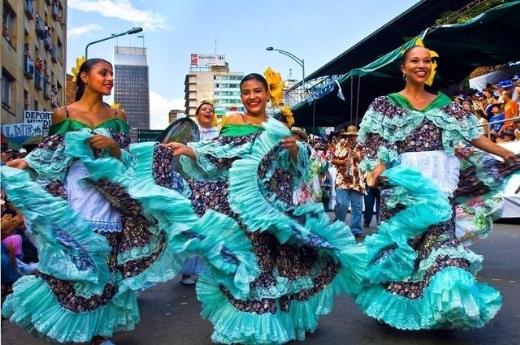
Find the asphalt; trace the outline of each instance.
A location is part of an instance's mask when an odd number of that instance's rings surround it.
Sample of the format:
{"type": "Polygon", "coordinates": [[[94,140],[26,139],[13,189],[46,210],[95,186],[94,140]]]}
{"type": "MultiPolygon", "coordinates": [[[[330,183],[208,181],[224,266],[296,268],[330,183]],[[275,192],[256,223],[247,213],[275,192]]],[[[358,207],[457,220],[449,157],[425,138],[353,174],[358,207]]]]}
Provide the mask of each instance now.
{"type": "MultiPolygon", "coordinates": [[[[318,329],[303,342],[294,342],[290,344],[314,344],[391,345],[395,344],[426,345],[520,345],[520,225],[504,224],[496,224],[495,230],[488,238],[473,246],[472,250],[484,256],[483,270],[478,275],[480,280],[492,284],[503,293],[503,306],[496,318],[483,328],[465,331],[458,330],[446,331],[400,331],[387,327],[380,326],[372,319],[363,314],[348,296],[337,296],[334,311],[321,319],[318,329]]],[[[211,344],[211,324],[200,317],[200,305],[196,298],[193,287],[184,287],[174,280],[167,283],[159,285],[142,293],[139,298],[141,321],[133,332],[118,333],[112,340],[118,345],[164,345],[168,344],[189,345],[211,344]]],[[[2,345],[29,345],[46,344],[46,342],[13,325],[7,320],[2,320],[2,345]]]]}

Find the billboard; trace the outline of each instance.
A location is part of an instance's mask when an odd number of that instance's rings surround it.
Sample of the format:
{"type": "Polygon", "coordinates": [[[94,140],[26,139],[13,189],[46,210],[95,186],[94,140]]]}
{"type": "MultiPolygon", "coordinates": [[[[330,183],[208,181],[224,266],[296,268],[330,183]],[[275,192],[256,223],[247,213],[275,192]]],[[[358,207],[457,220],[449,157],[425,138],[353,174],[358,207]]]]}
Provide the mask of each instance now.
{"type": "Polygon", "coordinates": [[[225,66],[226,62],[225,59],[225,55],[217,54],[191,54],[191,60],[190,64],[193,68],[193,66],[198,67],[221,66],[225,66]]]}
{"type": "Polygon", "coordinates": [[[20,147],[25,144],[32,144],[40,142],[43,138],[44,134],[43,132],[42,123],[39,122],[35,123],[24,123],[4,124],[0,126],[2,136],[7,138],[11,146],[16,147],[20,147]]]}
{"type": "Polygon", "coordinates": [[[24,123],[27,124],[36,124],[40,123],[43,130],[43,136],[47,135],[48,132],[51,125],[52,117],[52,112],[40,111],[39,111],[28,110],[24,111],[24,123]]]}

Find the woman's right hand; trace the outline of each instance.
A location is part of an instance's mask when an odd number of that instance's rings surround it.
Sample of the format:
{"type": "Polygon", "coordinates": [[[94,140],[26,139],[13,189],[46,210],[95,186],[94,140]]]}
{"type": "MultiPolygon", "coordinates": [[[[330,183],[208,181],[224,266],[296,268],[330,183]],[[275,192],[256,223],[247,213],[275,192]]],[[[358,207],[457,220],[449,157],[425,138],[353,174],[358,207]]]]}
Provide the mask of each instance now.
{"type": "Polygon", "coordinates": [[[386,170],[386,168],[384,164],[378,164],[371,172],[367,174],[366,179],[367,185],[371,187],[376,187],[379,176],[386,170]]]}
{"type": "Polygon", "coordinates": [[[5,164],[8,166],[14,168],[23,170],[27,168],[29,166],[26,160],[22,158],[18,159],[15,159],[10,161],[5,164]]]}
{"type": "Polygon", "coordinates": [[[192,148],[191,148],[186,145],[180,143],[174,142],[173,142],[166,144],[161,144],[166,147],[168,147],[172,152],[174,157],[175,156],[179,156],[184,155],[189,157],[193,159],[197,158],[196,157],[195,153],[192,148]]]}

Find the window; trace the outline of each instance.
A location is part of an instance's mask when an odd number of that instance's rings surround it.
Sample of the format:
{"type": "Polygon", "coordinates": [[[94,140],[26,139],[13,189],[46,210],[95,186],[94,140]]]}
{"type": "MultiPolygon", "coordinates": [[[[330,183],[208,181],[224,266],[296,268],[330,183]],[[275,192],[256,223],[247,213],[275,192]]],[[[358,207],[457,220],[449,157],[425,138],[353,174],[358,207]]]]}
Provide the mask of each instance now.
{"type": "Polygon", "coordinates": [[[2,107],[8,110],[13,110],[15,102],[15,80],[13,76],[6,70],[2,67],[2,107]]]}
{"type": "Polygon", "coordinates": [[[35,98],[34,103],[34,109],[31,109],[37,111],[39,108],[39,104],[37,100],[35,98]]]}
{"type": "Polygon", "coordinates": [[[24,110],[28,110],[30,104],[29,101],[29,96],[28,91],[24,89],[24,110]]]}
{"type": "Polygon", "coordinates": [[[16,15],[14,11],[5,0],[3,3],[4,10],[3,15],[2,30],[2,34],[5,39],[14,47],[16,46],[16,15]]]}

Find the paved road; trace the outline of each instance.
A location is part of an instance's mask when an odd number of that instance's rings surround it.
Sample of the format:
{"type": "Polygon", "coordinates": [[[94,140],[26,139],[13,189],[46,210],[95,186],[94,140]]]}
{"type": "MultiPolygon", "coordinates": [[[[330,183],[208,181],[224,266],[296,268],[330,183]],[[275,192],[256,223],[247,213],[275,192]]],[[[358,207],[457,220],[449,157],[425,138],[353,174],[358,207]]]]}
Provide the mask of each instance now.
{"type": "MultiPolygon", "coordinates": [[[[294,342],[294,344],[320,344],[391,345],[396,344],[405,345],[478,345],[520,345],[520,225],[497,224],[494,231],[489,238],[474,246],[472,250],[485,256],[483,269],[479,274],[479,278],[494,285],[503,293],[504,305],[495,319],[482,329],[466,331],[433,331],[405,332],[379,326],[371,319],[363,315],[348,296],[337,297],[334,311],[329,315],[323,317],[317,331],[309,336],[305,342],[294,342]]],[[[120,333],[113,340],[118,345],[171,345],[197,345],[210,344],[211,324],[199,317],[200,305],[196,299],[193,288],[184,287],[175,280],[142,293],[139,299],[142,320],[133,332],[120,333]]],[[[46,344],[43,340],[35,338],[23,330],[4,320],[2,324],[2,345],[31,345],[46,344]]]]}

